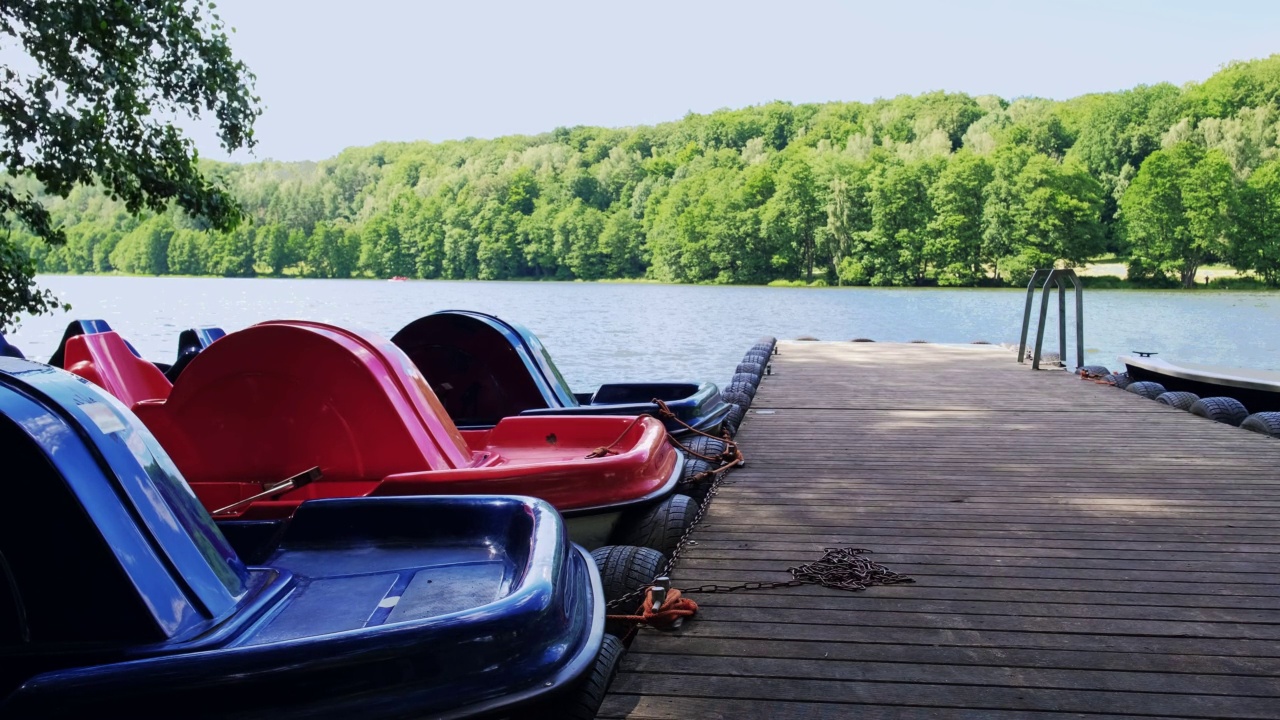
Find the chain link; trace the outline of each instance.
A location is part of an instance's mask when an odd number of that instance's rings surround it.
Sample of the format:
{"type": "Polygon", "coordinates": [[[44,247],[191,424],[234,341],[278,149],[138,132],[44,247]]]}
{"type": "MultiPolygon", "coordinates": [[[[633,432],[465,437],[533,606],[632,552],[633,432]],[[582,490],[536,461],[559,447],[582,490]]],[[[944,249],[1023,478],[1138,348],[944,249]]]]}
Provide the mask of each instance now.
{"type": "MultiPolygon", "coordinates": [[[[726,483],[727,471],[714,473],[712,482],[692,521],[688,525],[676,544],[658,577],[665,576],[669,577],[676,567],[689,541],[691,535],[701,522],[721,486],[726,483]]],[[[645,584],[608,603],[606,607],[611,610],[623,607],[633,607],[643,597],[649,586],[645,584]]],[[[732,448],[736,458],[742,458],[735,441],[725,437],[726,447],[725,455],[729,454],[728,448],[732,448]]],[[[683,483],[685,485],[695,484],[703,479],[704,473],[683,483]]]]}
{"type": "MultiPolygon", "coordinates": [[[[812,584],[849,591],[862,591],[871,586],[915,583],[914,579],[891,570],[865,556],[870,550],[859,548],[829,548],[824,548],[824,556],[816,562],[787,568],[793,579],[786,581],[762,582],[747,582],[734,585],[706,584],[700,586],[680,589],[683,594],[698,593],[720,593],[781,588],[812,584]]],[[[670,576],[678,564],[689,542],[692,533],[699,525],[722,485],[727,484],[727,466],[712,472],[714,478],[698,511],[678,541],[659,576],[670,576]]],[[[635,607],[650,585],[644,585],[608,603],[608,609],[613,610],[626,606],[635,607]]],[[[727,449],[721,459],[733,457],[741,464],[742,456],[735,442],[726,438],[727,449]]],[[[708,473],[703,473],[683,483],[687,485],[703,481],[708,473]]]]}

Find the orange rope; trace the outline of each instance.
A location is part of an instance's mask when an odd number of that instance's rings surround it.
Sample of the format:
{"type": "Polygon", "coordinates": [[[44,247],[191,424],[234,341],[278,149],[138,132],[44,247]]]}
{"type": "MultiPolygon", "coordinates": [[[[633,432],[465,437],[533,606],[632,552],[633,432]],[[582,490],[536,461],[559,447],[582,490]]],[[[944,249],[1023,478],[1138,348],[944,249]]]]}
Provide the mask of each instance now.
{"type": "Polygon", "coordinates": [[[690,599],[682,597],[681,591],[677,589],[668,589],[666,598],[660,608],[653,610],[653,589],[646,590],[645,601],[640,607],[640,614],[628,615],[607,615],[606,620],[629,622],[646,625],[659,629],[671,629],[677,620],[686,617],[691,617],[696,614],[698,607],[696,602],[690,599]]]}
{"type": "Polygon", "coordinates": [[[593,459],[603,457],[609,455],[617,454],[618,450],[614,449],[640,420],[645,416],[641,415],[634,418],[633,420],[624,430],[613,443],[606,446],[602,446],[597,448],[586,456],[585,459],[593,459]]]}

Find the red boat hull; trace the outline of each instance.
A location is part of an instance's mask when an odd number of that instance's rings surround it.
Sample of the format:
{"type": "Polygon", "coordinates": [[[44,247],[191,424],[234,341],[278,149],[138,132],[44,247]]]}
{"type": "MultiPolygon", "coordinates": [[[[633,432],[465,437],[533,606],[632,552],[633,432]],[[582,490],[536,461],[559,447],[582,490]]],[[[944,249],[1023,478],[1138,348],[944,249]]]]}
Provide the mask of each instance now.
{"type": "MultiPolygon", "coordinates": [[[[218,340],[194,359],[165,398],[136,401],[133,409],[166,449],[205,506],[215,510],[262,492],[268,485],[317,465],[324,472],[321,480],[219,517],[286,518],[304,500],[323,497],[436,494],[522,494],[543,498],[565,513],[603,511],[658,498],[673,491],[683,456],[668,443],[663,423],[651,417],[519,417],[506,419],[489,431],[459,433],[420,373],[396,346],[375,335],[314,323],[276,321],[257,325],[218,340]]],[[[144,371],[126,372],[136,360],[114,333],[81,336],[90,350],[79,371],[123,398],[162,397],[152,378],[141,388],[131,387],[129,378],[148,376],[144,371]]]]}

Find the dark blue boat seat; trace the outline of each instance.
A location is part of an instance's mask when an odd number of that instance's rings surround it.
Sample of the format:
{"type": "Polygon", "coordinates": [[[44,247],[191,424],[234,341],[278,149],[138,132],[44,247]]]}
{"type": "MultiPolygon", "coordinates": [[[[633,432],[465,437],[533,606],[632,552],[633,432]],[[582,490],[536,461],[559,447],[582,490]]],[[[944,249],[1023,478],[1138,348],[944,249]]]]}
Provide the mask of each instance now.
{"type": "MultiPolygon", "coordinates": [[[[536,335],[523,326],[483,313],[448,309],[412,321],[393,336],[392,342],[404,350],[428,381],[459,428],[476,429],[491,427],[504,417],[520,415],[658,415],[659,407],[651,401],[662,399],[682,422],[705,432],[716,432],[731,409],[720,398],[718,387],[710,383],[615,383],[603,385],[593,393],[574,393],[536,335]]],[[[687,431],[682,423],[664,418],[668,430],[679,435],[687,431]]]]}

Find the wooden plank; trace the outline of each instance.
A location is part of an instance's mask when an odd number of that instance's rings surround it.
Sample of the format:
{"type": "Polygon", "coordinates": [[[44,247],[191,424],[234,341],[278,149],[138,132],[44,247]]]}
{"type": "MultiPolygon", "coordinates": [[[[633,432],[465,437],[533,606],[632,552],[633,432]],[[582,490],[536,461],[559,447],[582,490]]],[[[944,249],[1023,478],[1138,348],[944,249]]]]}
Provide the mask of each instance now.
{"type": "MultiPolygon", "coordinates": [[[[674,697],[652,694],[641,695],[615,692],[607,697],[598,718],[628,718],[650,720],[741,720],[745,718],[786,718],[790,720],[848,720],[853,717],[862,720],[1016,720],[1027,717],[1026,712],[1018,711],[952,709],[948,708],[890,707],[859,704],[831,704],[823,700],[804,702],[761,700],[742,701],[722,698],[674,697]]],[[[1037,720],[1114,720],[1131,716],[1052,712],[1036,714],[1037,720]]]]}
{"type": "Polygon", "coordinates": [[[674,574],[677,586],[787,579],[786,567],[814,560],[830,545],[872,547],[872,558],[918,582],[851,593],[809,586],[754,593],[697,595],[701,613],[675,633],[640,632],[601,713],[602,717],[1000,718],[1131,717],[1206,718],[1280,717],[1280,443],[1061,373],[1030,371],[1002,350],[979,346],[783,343],[739,436],[749,461],[722,488],[674,574]]]}
{"type": "Polygon", "coordinates": [[[1236,675],[1267,679],[1273,683],[1280,674],[1280,658],[1234,657],[1215,655],[1165,655],[1149,653],[1098,652],[1049,649],[1025,649],[1001,647],[942,646],[747,639],[713,638],[677,635],[664,637],[663,641],[636,644],[631,656],[656,655],[739,657],[861,661],[887,663],[925,663],[959,665],[983,665],[1001,668],[1055,668],[1197,675],[1236,675]]]}
{"type": "Polygon", "coordinates": [[[1098,710],[1166,718],[1275,719],[1276,707],[1274,698],[1193,695],[1176,692],[1176,683],[1163,693],[1044,688],[1027,685],[1011,687],[988,684],[968,685],[950,685],[907,682],[885,682],[715,676],[681,673],[672,668],[668,673],[622,672],[615,680],[616,692],[655,694],[686,694],[696,697],[741,700],[767,699],[771,700],[810,701],[817,699],[833,703],[926,707],[961,707],[996,710],[1089,712],[1098,710]]]}
{"type": "MultiPolygon", "coordinates": [[[[1170,681],[1167,672],[1152,672],[1116,669],[1073,669],[1013,666],[1005,664],[974,664],[949,662],[930,662],[918,656],[899,662],[881,662],[862,657],[841,660],[828,657],[807,659],[762,657],[752,653],[743,657],[691,654],[684,656],[678,666],[680,672],[698,675],[788,679],[1017,687],[1024,685],[1046,688],[1154,693],[1168,692],[1170,681]]],[[[1271,697],[1275,691],[1276,677],[1223,674],[1179,674],[1177,692],[1201,695],[1228,695],[1271,697]]],[[[646,673],[664,673],[673,671],[671,656],[636,653],[623,660],[627,672],[646,673]]]]}

